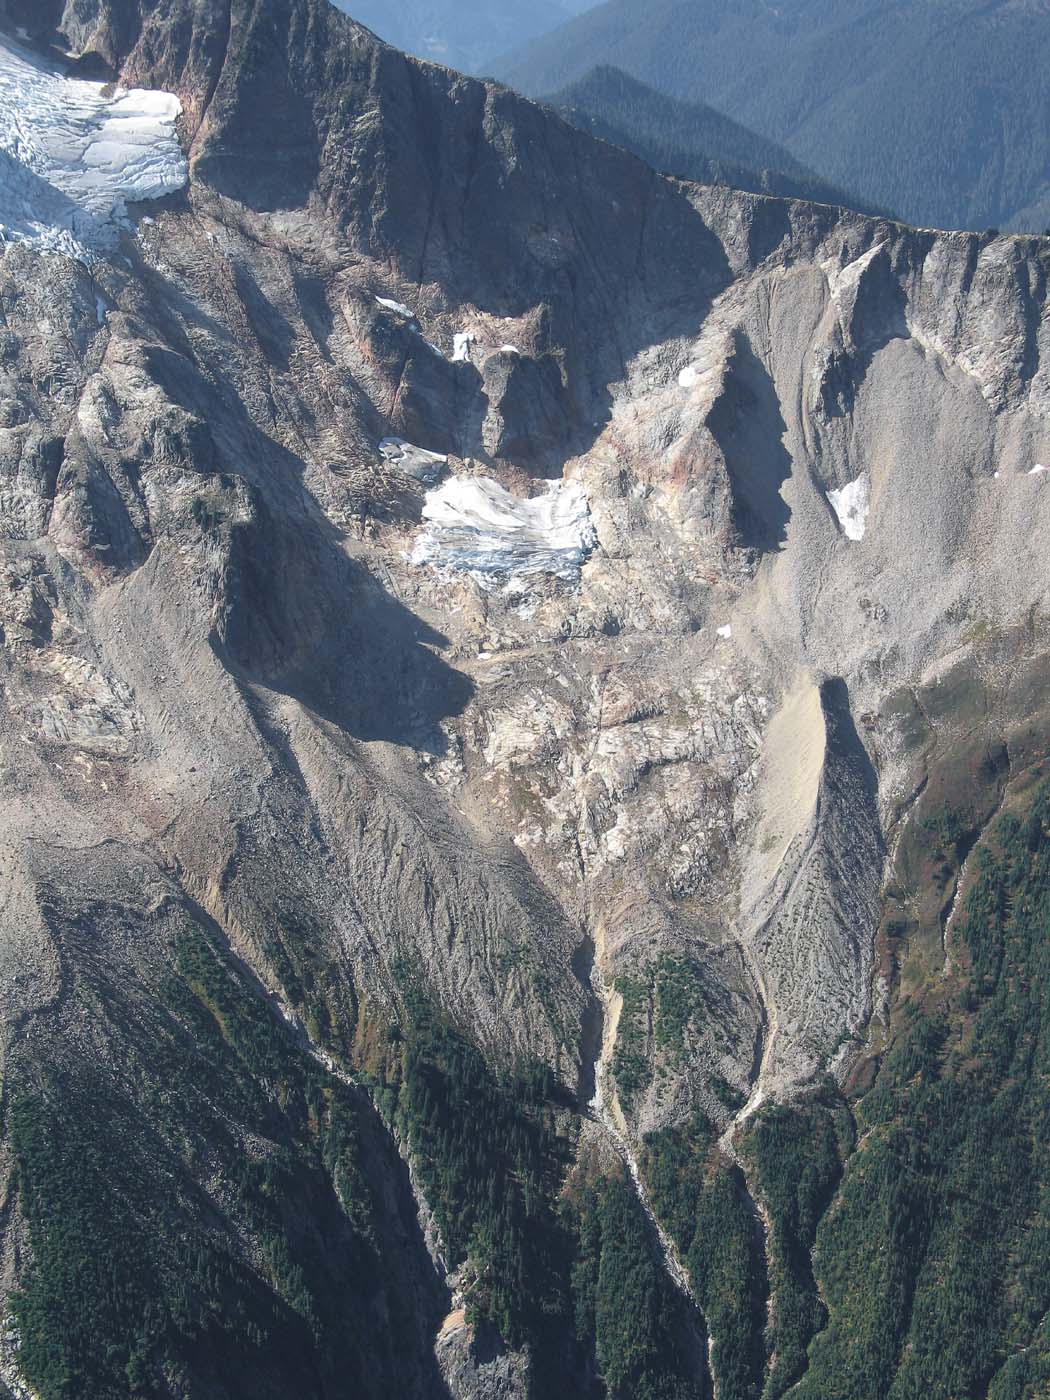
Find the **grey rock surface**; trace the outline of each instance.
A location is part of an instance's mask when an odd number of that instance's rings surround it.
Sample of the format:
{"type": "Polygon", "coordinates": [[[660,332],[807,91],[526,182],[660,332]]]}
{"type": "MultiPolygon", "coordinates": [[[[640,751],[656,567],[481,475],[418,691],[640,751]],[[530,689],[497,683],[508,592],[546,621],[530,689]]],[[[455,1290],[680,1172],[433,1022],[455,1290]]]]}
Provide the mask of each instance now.
{"type": "MultiPolygon", "coordinates": [[[[180,907],[202,911],[269,992],[282,977],[272,951],[294,919],[310,927],[338,995],[396,1019],[405,964],[496,1063],[539,1054],[585,1105],[615,1053],[617,983],[672,955],[691,966],[709,1014],[673,1057],[647,1046],[665,1073],[633,1106],[610,1104],[627,1136],[681,1120],[700,1102],[732,1136],[735,1115],[711,1089],[717,1079],[753,1108],[844,1068],[880,997],[875,941],[887,854],[936,747],[958,730],[958,709],[939,719],[930,697],[959,669],[987,668],[971,729],[1022,738],[1046,641],[1049,463],[1047,243],[918,231],[839,210],[672,182],[506,91],[405,59],[319,0],[192,0],[41,6],[6,0],[5,16],[142,84],[178,91],[192,178],[186,195],[144,212],[116,255],[92,268],[10,245],[0,250],[0,685],[1,1010],[5,1063],[29,1063],[58,1040],[89,1053],[109,1032],[98,1005],[80,1015],[96,957],[77,920],[103,923],[120,965],[148,983],[180,907]],[[390,436],[448,458],[449,473],[488,475],[523,497],[564,478],[585,490],[598,540],[577,585],[543,577],[499,591],[413,563],[425,489],[378,448],[390,436]],[[864,538],[847,538],[827,497],[865,473],[871,486],[864,538]],[[923,744],[908,726],[923,697],[923,744]]],[[[520,1357],[478,1364],[450,1331],[439,1362],[455,1395],[517,1395],[520,1357]]]]}

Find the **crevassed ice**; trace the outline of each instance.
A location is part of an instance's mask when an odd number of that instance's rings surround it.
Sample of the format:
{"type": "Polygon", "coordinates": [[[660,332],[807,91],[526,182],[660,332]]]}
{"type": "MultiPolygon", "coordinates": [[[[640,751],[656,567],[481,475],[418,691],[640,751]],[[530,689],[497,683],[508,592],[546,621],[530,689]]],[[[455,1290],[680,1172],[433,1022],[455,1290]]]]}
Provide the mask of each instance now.
{"type": "Polygon", "coordinates": [[[867,473],[863,473],[852,482],[837,490],[831,490],[826,493],[828,501],[835,513],[843,532],[849,540],[860,541],[865,535],[870,504],[870,485],[867,473]]]}
{"type": "Polygon", "coordinates": [[[516,497],[496,482],[486,478],[452,477],[436,490],[428,491],[423,511],[424,527],[411,556],[414,564],[467,572],[484,587],[495,587],[512,579],[548,574],[570,581],[577,581],[582,564],[597,542],[585,492],[578,483],[552,483],[543,495],[530,499],[516,497]]]}
{"type": "Polygon", "coordinates": [[[68,78],[7,40],[0,40],[0,237],[83,258],[113,245],[126,218],[127,203],[161,198],[186,186],[188,171],[174,125],[182,109],[177,96],[162,92],[108,88],[101,83],[68,78]]]}

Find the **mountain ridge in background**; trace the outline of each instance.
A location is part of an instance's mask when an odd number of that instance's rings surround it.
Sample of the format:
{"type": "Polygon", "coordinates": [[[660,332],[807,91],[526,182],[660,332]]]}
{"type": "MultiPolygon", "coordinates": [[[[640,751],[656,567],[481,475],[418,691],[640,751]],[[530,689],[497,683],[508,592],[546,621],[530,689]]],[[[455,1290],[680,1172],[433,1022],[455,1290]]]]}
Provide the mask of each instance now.
{"type": "Polygon", "coordinates": [[[474,74],[492,58],[518,44],[556,28],[568,18],[586,9],[591,0],[529,0],[529,4],[505,4],[498,0],[334,0],[338,7],[390,44],[423,59],[474,74]]]}
{"type": "Polygon", "coordinates": [[[546,95],[542,100],[576,125],[598,137],[630,150],[659,171],[699,183],[718,183],[750,191],[847,206],[869,214],[887,214],[853,193],[831,185],[796,160],[788,151],[703,104],[685,103],[669,98],[614,67],[597,67],[560,92],[546,95]]]}
{"type": "Polygon", "coordinates": [[[1050,31],[1045,5],[1007,0],[916,0],[890,5],[878,0],[795,0],[773,7],[749,0],[728,7],[715,0],[610,0],[496,63],[495,75],[533,96],[564,87],[598,65],[612,64],[658,90],[682,100],[706,103],[779,143],[832,182],[854,189],[919,226],[1042,230],[1050,218],[1050,95],[1042,77],[1050,63],[1050,31]]]}

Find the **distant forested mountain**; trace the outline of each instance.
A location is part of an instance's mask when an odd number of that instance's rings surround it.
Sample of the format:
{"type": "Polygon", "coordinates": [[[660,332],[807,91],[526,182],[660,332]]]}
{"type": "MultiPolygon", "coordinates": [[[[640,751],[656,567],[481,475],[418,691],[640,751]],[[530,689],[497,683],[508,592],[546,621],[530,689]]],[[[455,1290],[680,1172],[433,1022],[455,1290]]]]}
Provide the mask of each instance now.
{"type": "Polygon", "coordinates": [[[857,190],[921,226],[1040,229],[1050,222],[1050,7],[1047,0],[785,0],[775,6],[749,0],[611,0],[496,63],[497,76],[533,96],[563,89],[600,65],[616,65],[643,82],[684,101],[705,102],[780,144],[834,183],[857,190]]]}
{"type": "Polygon", "coordinates": [[[414,55],[467,72],[475,72],[496,55],[549,31],[590,7],[592,0],[529,0],[528,5],[515,0],[333,0],[336,5],[386,41],[414,55]]]}
{"type": "Polygon", "coordinates": [[[724,184],[743,189],[842,205],[870,213],[880,212],[874,206],[827,182],[792,156],[786,149],[703,104],[685,103],[662,94],[608,65],[596,68],[579,80],[544,100],[575,125],[607,141],[630,150],[661,171],[703,183],[724,184]]]}

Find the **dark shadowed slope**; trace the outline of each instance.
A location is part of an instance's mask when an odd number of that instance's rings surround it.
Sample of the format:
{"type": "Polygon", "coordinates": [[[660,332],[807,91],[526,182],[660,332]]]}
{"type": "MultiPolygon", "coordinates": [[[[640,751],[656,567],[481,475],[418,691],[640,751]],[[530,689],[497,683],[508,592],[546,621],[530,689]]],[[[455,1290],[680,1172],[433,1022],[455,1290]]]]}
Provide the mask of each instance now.
{"type": "Polygon", "coordinates": [[[683,100],[708,103],[787,147],[799,160],[920,225],[982,229],[990,225],[1040,230],[1050,218],[1050,93],[1044,80],[1050,54],[1050,17],[1045,0],[789,0],[775,7],[750,0],[727,6],[716,0],[612,0],[500,62],[496,73],[515,87],[534,94],[557,91],[601,64],[617,65],[642,81],[683,100]]]}
{"type": "Polygon", "coordinates": [[[545,100],[570,122],[609,142],[629,149],[660,171],[697,182],[723,184],[745,190],[842,205],[870,213],[883,213],[852,193],[832,185],[795,159],[787,150],[703,104],[680,102],[637,81],[619,69],[602,65],[545,100]]]}

